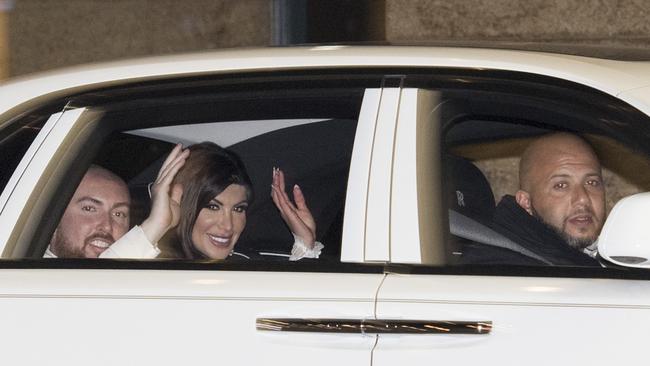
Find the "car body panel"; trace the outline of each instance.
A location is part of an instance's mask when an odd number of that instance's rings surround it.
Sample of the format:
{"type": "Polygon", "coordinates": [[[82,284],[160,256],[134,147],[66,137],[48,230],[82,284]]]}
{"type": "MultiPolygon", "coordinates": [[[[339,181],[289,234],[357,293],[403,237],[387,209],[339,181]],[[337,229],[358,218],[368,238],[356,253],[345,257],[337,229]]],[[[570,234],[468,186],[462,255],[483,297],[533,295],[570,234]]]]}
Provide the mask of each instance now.
{"type": "Polygon", "coordinates": [[[342,245],[341,252],[341,262],[363,262],[365,258],[366,248],[366,212],[368,197],[370,169],[374,139],[373,138],[378,116],[380,103],[382,99],[383,89],[370,89],[366,91],[360,113],[350,165],[350,169],[347,187],[347,198],[345,204],[346,215],[343,227],[342,243],[358,243],[358,245],[342,245]]]}
{"type": "Polygon", "coordinates": [[[377,122],[373,135],[373,145],[368,182],[368,200],[366,208],[365,233],[365,261],[378,262],[387,262],[390,258],[389,238],[390,234],[390,200],[385,199],[390,196],[392,169],[392,158],[395,135],[395,129],[400,100],[400,88],[384,88],[382,94],[382,101],[379,107],[377,122]]]}
{"type": "Polygon", "coordinates": [[[0,338],[6,346],[2,358],[17,364],[56,363],[81,364],[155,364],[167,365],[183,363],[204,364],[211,360],[228,360],[229,364],[246,365],[278,360],[287,365],[346,363],[370,365],[370,354],[375,342],[374,336],[355,334],[341,335],[288,333],[256,330],[256,318],[321,318],[364,319],[373,317],[374,296],[383,274],[344,274],[302,273],[299,277],[292,273],[219,271],[217,266],[214,271],[137,270],[84,270],[78,269],[2,270],[0,274],[2,311],[0,318],[6,330],[0,338]]]}
{"type": "MultiPolygon", "coordinates": [[[[0,339],[7,347],[2,356],[13,363],[126,364],[254,363],[384,365],[406,362],[415,365],[436,362],[498,364],[607,364],[644,359],[645,330],[650,324],[650,281],[625,279],[627,272],[582,272],[550,267],[543,278],[532,268],[500,266],[480,268],[447,265],[445,261],[446,209],[442,192],[441,133],[438,91],[391,86],[365,89],[354,140],[347,184],[340,262],[348,262],[346,269],[318,266],[308,270],[287,262],[268,271],[261,262],[229,267],[228,262],[200,263],[202,270],[196,270],[185,262],[34,259],[20,269],[8,267],[20,263],[22,252],[13,247],[23,231],[21,219],[34,214],[32,208],[55,168],[75,161],[73,152],[61,157],[78,138],[78,131],[94,122],[83,118],[97,111],[83,105],[51,116],[3,191],[0,219],[0,246],[4,246],[0,272],[0,320],[5,330],[0,339]],[[257,318],[307,319],[459,321],[493,322],[490,334],[333,334],[256,330],[257,318]]],[[[25,110],[60,97],[111,86],[181,77],[240,74],[249,72],[353,69],[392,68],[448,68],[513,71],[558,78],[616,96],[650,115],[650,63],[614,61],[522,51],[412,47],[335,47],[229,51],[154,58],[77,68],[14,81],[0,87],[0,122],[5,122],[25,110]]],[[[386,79],[400,80],[401,75],[385,75],[386,79]]]]}
{"type": "Polygon", "coordinates": [[[650,283],[644,281],[600,279],[536,278],[477,276],[422,275],[390,274],[386,278],[378,295],[377,319],[413,319],[447,321],[492,321],[494,326],[489,334],[465,335],[454,334],[418,335],[381,335],[373,357],[374,365],[388,365],[407,358],[412,365],[429,364],[433,357],[440,362],[469,363],[547,365],[551,363],[579,363],[588,358],[592,364],[603,365],[637,359],[646,341],[633,330],[650,327],[650,283]],[[569,329],[574,338],[567,337],[569,329]]]}
{"type": "Polygon", "coordinates": [[[350,67],[453,67],[518,71],[561,78],[595,88],[612,95],[616,95],[623,91],[650,85],[650,62],[629,62],[595,59],[586,57],[524,51],[455,48],[344,46],[317,47],[275,48],[206,52],[177,56],[165,56],[85,66],[44,73],[17,79],[0,86],[0,115],[25,103],[30,105],[93,89],[164,78],[183,77],[225,73],[282,70],[296,70],[350,67]]]}
{"type": "Polygon", "coordinates": [[[39,189],[39,181],[42,189],[46,169],[52,162],[51,158],[56,154],[81,116],[87,110],[80,108],[55,114],[50,118],[33,143],[30,147],[29,154],[24,156],[18,167],[14,172],[10,181],[3,191],[4,205],[0,214],[0,251],[7,255],[5,251],[8,242],[26,208],[32,206],[29,202],[32,193],[39,189]]]}
{"type": "Polygon", "coordinates": [[[438,198],[440,175],[440,166],[438,157],[439,145],[440,123],[437,110],[441,102],[438,92],[412,88],[402,88],[401,93],[399,115],[396,121],[395,142],[393,146],[392,175],[390,194],[390,262],[399,263],[440,264],[445,263],[445,254],[444,245],[423,245],[419,243],[437,243],[441,235],[441,217],[443,217],[443,204],[438,198]]]}
{"type": "Polygon", "coordinates": [[[0,196],[0,216],[5,208],[5,206],[14,189],[17,185],[24,171],[25,171],[50,132],[58,122],[63,113],[61,112],[52,115],[46,122],[34,141],[32,143],[13,173],[5,188],[0,196]]]}
{"type": "Polygon", "coordinates": [[[625,91],[618,95],[618,97],[648,115],[650,115],[650,87],[645,86],[625,91]]]}

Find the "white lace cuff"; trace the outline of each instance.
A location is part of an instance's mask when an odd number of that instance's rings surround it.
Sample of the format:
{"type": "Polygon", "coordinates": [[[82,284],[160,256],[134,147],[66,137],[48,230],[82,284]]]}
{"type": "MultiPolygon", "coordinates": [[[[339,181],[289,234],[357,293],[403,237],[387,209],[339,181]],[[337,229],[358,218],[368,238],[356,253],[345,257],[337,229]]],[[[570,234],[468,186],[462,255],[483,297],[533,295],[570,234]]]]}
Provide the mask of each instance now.
{"type": "Polygon", "coordinates": [[[310,249],[302,240],[301,238],[292,233],[294,238],[294,242],[289,259],[291,261],[295,261],[299,260],[303,258],[319,258],[324,245],[318,241],[314,242],[314,247],[310,249]]]}
{"type": "Polygon", "coordinates": [[[141,227],[136,225],[128,232],[114,243],[102,253],[100,254],[99,258],[118,258],[141,259],[149,259],[156,258],[160,253],[156,243],[150,243],[141,227]]]}

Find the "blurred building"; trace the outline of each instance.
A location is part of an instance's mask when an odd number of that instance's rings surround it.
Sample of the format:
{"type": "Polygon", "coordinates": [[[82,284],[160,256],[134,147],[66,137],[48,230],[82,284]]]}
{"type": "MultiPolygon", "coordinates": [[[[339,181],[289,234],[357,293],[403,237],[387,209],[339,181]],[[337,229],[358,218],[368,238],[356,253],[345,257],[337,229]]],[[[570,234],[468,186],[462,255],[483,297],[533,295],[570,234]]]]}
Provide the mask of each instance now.
{"type": "Polygon", "coordinates": [[[18,75],[76,64],[148,55],[154,55],[230,47],[240,47],[313,42],[342,42],[377,41],[400,42],[455,41],[513,41],[558,42],[570,45],[574,44],[619,45],[647,47],[650,43],[650,24],[646,19],[650,9],[650,3],[645,0],[454,0],[236,0],[111,0],[0,0],[0,77],[18,75]]]}

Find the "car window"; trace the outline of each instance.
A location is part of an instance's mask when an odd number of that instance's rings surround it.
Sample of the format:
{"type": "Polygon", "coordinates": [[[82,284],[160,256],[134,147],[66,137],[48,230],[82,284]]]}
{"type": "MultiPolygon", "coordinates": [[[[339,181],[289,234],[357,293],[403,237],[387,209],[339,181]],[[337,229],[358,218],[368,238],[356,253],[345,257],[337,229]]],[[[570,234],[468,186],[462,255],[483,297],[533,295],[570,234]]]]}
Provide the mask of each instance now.
{"type": "MultiPolygon", "coordinates": [[[[340,252],[344,201],[351,153],[356,127],[356,119],[317,118],[311,119],[208,122],[204,124],[157,127],[117,133],[111,136],[98,155],[95,163],[118,172],[127,180],[132,200],[132,224],[139,223],[148,216],[151,202],[149,184],[154,181],[163,161],[177,142],[182,142],[185,146],[206,141],[214,142],[236,153],[242,160],[253,184],[254,199],[247,209],[247,224],[236,246],[237,252],[256,257],[260,254],[270,260],[288,257],[294,239],[270,197],[272,172],[274,167],[281,168],[286,174],[288,195],[297,183],[308,200],[309,207],[317,224],[317,236],[324,245],[323,258],[338,259],[340,252]],[[134,154],[141,162],[126,158],[125,153],[134,154]],[[236,133],[238,129],[247,132],[245,136],[236,133]],[[227,135],[237,135],[229,140],[227,135]]],[[[161,243],[162,257],[178,258],[182,257],[174,235],[170,235],[161,243]]]]}
{"type": "Polygon", "coordinates": [[[449,229],[439,242],[429,240],[421,245],[443,246],[446,254],[444,265],[461,267],[485,265],[500,269],[515,266],[589,267],[600,269],[608,265],[597,256],[597,235],[587,238],[593,246],[571,241],[577,238],[566,227],[574,221],[584,229],[588,222],[598,221],[593,208],[569,208],[570,212],[559,214],[564,221],[559,225],[539,209],[540,198],[528,213],[516,196],[519,187],[519,160],[528,145],[547,134],[562,133],[578,136],[593,148],[602,166],[602,181],[587,183],[601,185],[605,193],[605,208],[601,225],[618,200],[633,194],[650,190],[650,161],[643,137],[648,135],[648,117],[620,100],[595,90],[561,81],[528,75],[495,73],[493,78],[475,79],[468,74],[464,84],[414,78],[405,84],[435,92],[440,136],[432,145],[440,145],[441,174],[439,187],[446,209],[446,224],[449,229]],[[519,210],[516,215],[510,210],[504,217],[504,206],[519,210]]]}
{"type": "MultiPolygon", "coordinates": [[[[310,76],[289,80],[278,78],[278,82],[269,82],[268,77],[254,78],[244,87],[241,79],[216,81],[207,88],[205,80],[200,80],[196,89],[194,83],[162,84],[160,94],[152,96],[151,91],[156,86],[130,88],[78,97],[73,103],[91,110],[82,134],[73,142],[76,163],[67,160],[61,167],[69,171],[57,197],[51,200],[49,211],[52,217],[61,218],[77,186],[89,167],[94,164],[109,170],[127,183],[131,199],[130,225],[140,225],[149,214],[151,186],[163,162],[177,142],[186,146],[206,141],[213,142],[237,154],[244,164],[252,182],[252,201],[246,211],[246,226],[235,246],[237,252],[257,261],[288,263],[294,238],[270,197],[273,167],[281,168],[286,175],[287,192],[297,184],[305,196],[317,226],[316,239],[324,245],[319,262],[339,264],[347,180],[359,113],[367,87],[378,87],[382,77],[347,77],[338,84],[332,77],[324,84],[310,76]]],[[[38,225],[35,236],[40,239],[29,243],[28,256],[38,258],[46,254],[58,220],[47,220],[38,225]]],[[[173,229],[158,242],[161,253],[159,259],[186,259],[179,245],[177,233],[173,229]]]]}
{"type": "Polygon", "coordinates": [[[47,119],[46,117],[29,115],[12,122],[6,123],[0,130],[0,153],[3,158],[0,162],[0,192],[4,189],[14,171],[41,129],[47,119]]]}

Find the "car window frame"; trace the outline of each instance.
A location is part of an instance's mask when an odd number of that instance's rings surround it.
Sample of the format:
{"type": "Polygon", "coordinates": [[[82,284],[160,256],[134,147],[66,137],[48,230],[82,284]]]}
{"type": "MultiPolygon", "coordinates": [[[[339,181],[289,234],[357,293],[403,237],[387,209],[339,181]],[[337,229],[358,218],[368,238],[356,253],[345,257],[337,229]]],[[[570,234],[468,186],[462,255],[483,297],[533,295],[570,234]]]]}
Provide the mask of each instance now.
{"type": "MultiPolygon", "coordinates": [[[[425,75],[409,75],[404,83],[405,88],[409,87],[442,93],[441,108],[436,122],[442,139],[451,126],[465,119],[469,119],[468,115],[480,115],[479,106],[470,99],[472,95],[494,95],[484,99],[484,103],[491,103],[501,98],[505,94],[509,94],[516,100],[522,93],[522,98],[551,102],[559,104],[577,103],[583,112],[588,107],[595,107],[589,116],[597,116],[600,112],[606,115],[602,119],[594,118],[589,133],[597,131],[615,139],[618,143],[624,143],[645,156],[650,156],[650,149],[643,145],[642,136],[650,136],[650,118],[642,112],[625,101],[587,86],[550,77],[517,72],[490,71],[478,74],[475,70],[468,70],[464,73],[458,70],[456,76],[463,83],[438,79],[425,75]],[[539,97],[540,90],[548,93],[554,91],[556,97],[564,92],[566,99],[555,100],[550,96],[539,97]],[[619,116],[626,124],[627,136],[622,128],[617,130],[616,118],[612,119],[606,117],[619,116]],[[644,126],[644,132],[637,134],[630,133],[638,126],[644,126]]],[[[528,277],[558,277],[632,279],[650,279],[650,273],[639,270],[619,267],[614,265],[603,268],[592,268],[553,266],[489,265],[441,265],[434,263],[410,263],[404,260],[392,260],[387,270],[399,273],[457,275],[521,276],[528,277]]],[[[447,246],[447,231],[436,238],[439,245],[447,246]]],[[[446,209],[442,220],[449,222],[446,209]]],[[[440,144],[440,153],[445,147],[444,139],[440,144]]],[[[434,194],[441,195],[445,194],[439,188],[434,194]]],[[[443,178],[446,174],[444,168],[440,173],[443,178]]],[[[442,153],[438,158],[442,167],[442,153]]],[[[555,124],[557,129],[562,130],[561,125],[555,124]]],[[[402,121],[397,123],[414,123],[410,121],[402,121]]],[[[406,245],[402,242],[395,244],[406,245]]]]}
{"type": "MultiPolygon", "coordinates": [[[[65,141],[58,146],[57,157],[48,163],[47,174],[42,176],[40,181],[55,186],[61,186],[56,195],[70,197],[83,174],[84,169],[78,168],[72,168],[72,162],[82,167],[90,165],[90,157],[99,148],[90,146],[89,139],[85,140],[66,135],[65,141]],[[82,151],[89,151],[80,158],[69,158],[82,151]],[[66,179],[66,185],[61,184],[64,175],[66,179]],[[60,174],[55,174],[55,170],[60,174]]],[[[104,130],[98,121],[103,120],[104,125],[107,119],[117,124],[115,116],[108,118],[106,106],[95,99],[98,94],[102,97],[98,99],[107,99],[103,93],[91,93],[91,97],[83,96],[72,98],[69,102],[70,107],[64,114],[77,113],[82,123],[67,127],[69,132],[79,129],[85,130],[86,136],[99,133],[102,137],[108,135],[110,131],[104,130]]],[[[12,253],[13,248],[8,248],[0,263],[12,262],[18,266],[20,262],[25,263],[30,262],[32,267],[43,268],[53,265],[49,261],[40,260],[39,250],[33,250],[25,256],[19,256],[14,262],[6,257],[12,253]]],[[[50,237],[45,233],[53,231],[53,225],[50,221],[51,230],[33,230],[31,234],[24,230],[14,230],[13,238],[25,242],[37,241],[45,245],[50,237]]],[[[40,219],[31,212],[22,211],[23,217],[18,220],[23,222],[23,226],[37,227],[40,219]]],[[[58,204],[48,206],[49,217],[56,217],[58,212],[62,213],[66,205],[59,202],[58,204]]],[[[172,264],[168,261],[163,261],[152,266],[161,266],[167,268],[187,268],[187,264],[172,264]]],[[[76,266],[85,260],[62,260],[61,265],[66,264],[76,266]]],[[[34,202],[43,200],[43,196],[38,192],[34,192],[29,200],[34,202]]],[[[278,270],[278,266],[274,264],[258,266],[270,270],[278,270]]],[[[90,260],[101,267],[107,264],[101,260],[90,260]]],[[[130,104],[132,102],[127,98],[121,98],[118,103],[130,104]]],[[[382,270],[376,266],[372,266],[372,274],[382,270]]],[[[206,264],[196,264],[200,266],[214,266],[214,262],[206,264]]],[[[326,266],[314,266],[322,271],[326,271],[326,266]]],[[[139,261],[126,261],[129,267],[139,261]]],[[[141,266],[137,264],[133,268],[147,268],[148,264],[141,266]]],[[[154,86],[148,85],[145,89],[148,91],[154,86]]],[[[133,91],[128,89],[125,93],[130,95],[133,91]]],[[[342,268],[348,268],[346,263],[342,263],[342,268]]],[[[107,261],[109,267],[115,261],[107,261]]],[[[362,75],[363,83],[368,78],[362,75]]],[[[308,79],[313,79],[314,75],[310,74],[308,79]]],[[[231,266],[227,262],[220,265],[231,266]]],[[[239,268],[237,264],[233,264],[235,269],[239,268]]],[[[367,85],[371,87],[379,85],[367,85]]],[[[373,118],[370,124],[374,124],[373,118]]],[[[46,210],[42,208],[41,213],[46,210]]],[[[327,84],[333,81],[328,80],[327,84]]],[[[94,266],[91,262],[90,267],[94,266]]],[[[373,75],[371,79],[377,76],[373,75]]]]}

